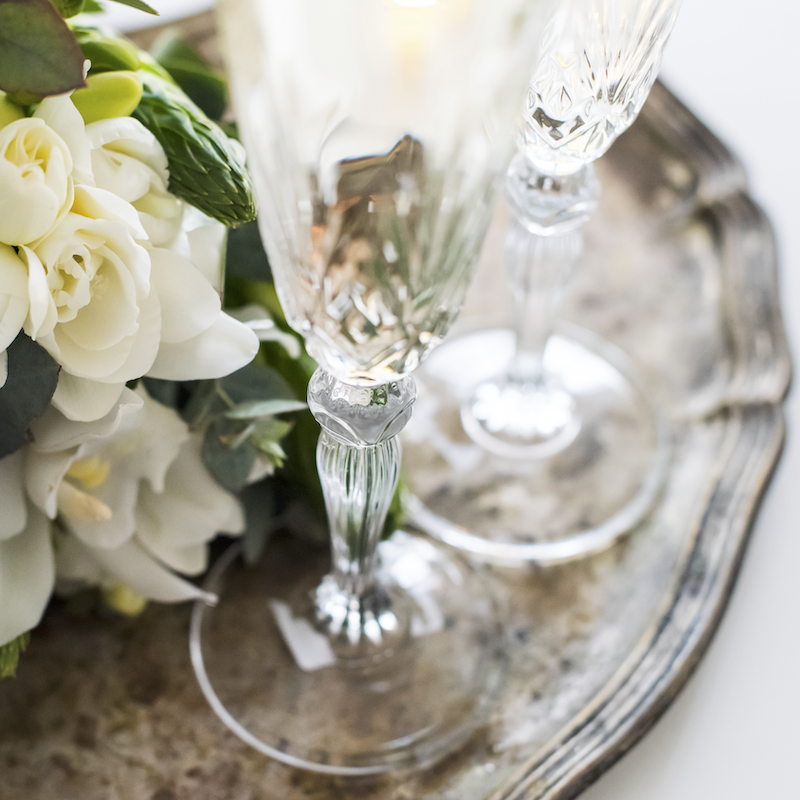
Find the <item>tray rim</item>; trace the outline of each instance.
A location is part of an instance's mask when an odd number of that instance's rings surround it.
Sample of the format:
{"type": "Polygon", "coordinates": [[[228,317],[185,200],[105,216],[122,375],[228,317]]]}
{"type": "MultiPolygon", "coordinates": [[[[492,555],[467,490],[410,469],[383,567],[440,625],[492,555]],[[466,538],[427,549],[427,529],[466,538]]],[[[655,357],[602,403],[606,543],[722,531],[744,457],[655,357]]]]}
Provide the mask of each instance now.
{"type": "MultiPolygon", "coordinates": [[[[726,305],[726,324],[734,361],[727,392],[713,406],[696,411],[696,420],[726,417],[725,444],[697,527],[690,534],[679,574],[662,604],[662,610],[613,677],[578,715],[526,760],[509,780],[488,796],[488,800],[570,800],[586,789],[644,737],[683,689],[712,641],[733,591],[757,514],[783,451],[787,433],[783,404],[792,380],[792,361],[780,311],[777,250],[772,226],[764,211],[748,196],[746,174],[740,160],[661,82],[656,83],[638,122],[675,149],[685,151],[699,178],[690,199],[680,205],[681,216],[706,211],[729,221],[738,215],[759,238],[759,289],[762,310],[767,309],[767,318],[756,322],[769,331],[771,348],[767,359],[757,358],[738,329],[746,312],[735,301],[726,305]],[[661,649],[674,639],[678,645],[661,649]]],[[[733,263],[734,279],[747,274],[748,263],[733,263]]],[[[730,261],[739,254],[727,252],[730,261]]]]}

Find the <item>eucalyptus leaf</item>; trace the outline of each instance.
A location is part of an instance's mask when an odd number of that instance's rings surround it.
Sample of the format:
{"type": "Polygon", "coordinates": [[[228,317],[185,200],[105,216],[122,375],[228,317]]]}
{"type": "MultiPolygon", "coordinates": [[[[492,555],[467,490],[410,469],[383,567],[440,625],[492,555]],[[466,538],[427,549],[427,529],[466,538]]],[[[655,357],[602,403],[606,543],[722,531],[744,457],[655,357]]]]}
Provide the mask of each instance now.
{"type": "Polygon", "coordinates": [[[268,366],[252,361],[249,365],[221,379],[221,384],[225,392],[237,405],[248,401],[273,399],[296,400],[295,394],[285,378],[276,370],[268,366]]]}
{"type": "Polygon", "coordinates": [[[27,648],[30,641],[30,632],[25,632],[16,638],[5,644],[0,646],[0,678],[15,677],[16,671],[20,656],[27,648]]]}
{"type": "Polygon", "coordinates": [[[29,439],[28,430],[30,423],[46,410],[57,386],[59,367],[52,357],[40,346],[21,332],[8,348],[8,376],[5,384],[0,390],[0,459],[23,447],[29,439]]]}
{"type": "Polygon", "coordinates": [[[262,554],[271,534],[274,530],[276,503],[272,481],[262,481],[245,488],[240,496],[244,508],[245,518],[245,529],[243,535],[243,548],[245,561],[249,564],[254,564],[262,554]]]}
{"type": "Polygon", "coordinates": [[[231,419],[250,419],[302,410],[308,407],[306,403],[296,400],[272,399],[270,400],[256,400],[243,403],[226,413],[226,416],[231,419]]]}
{"type": "Polygon", "coordinates": [[[50,0],[0,0],[0,89],[9,93],[25,93],[39,98],[63,93],[84,86],[83,65],[83,54],[73,34],[50,0]]]}
{"type": "Polygon", "coordinates": [[[226,443],[226,437],[231,436],[237,429],[223,418],[216,418],[206,429],[202,447],[202,456],[204,464],[219,484],[231,491],[239,491],[245,486],[256,459],[257,452],[254,446],[247,439],[235,448],[226,443]]]}

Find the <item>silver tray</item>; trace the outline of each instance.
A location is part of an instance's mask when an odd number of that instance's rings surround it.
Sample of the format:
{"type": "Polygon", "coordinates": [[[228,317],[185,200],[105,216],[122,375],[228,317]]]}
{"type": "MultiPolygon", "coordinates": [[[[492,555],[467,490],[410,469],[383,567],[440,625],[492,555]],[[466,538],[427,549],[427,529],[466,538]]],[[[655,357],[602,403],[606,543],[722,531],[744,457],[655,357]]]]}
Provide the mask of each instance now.
{"type": "MultiPolygon", "coordinates": [[[[768,221],[747,194],[743,169],[725,147],[662,86],[657,84],[639,120],[599,165],[605,195],[587,233],[588,262],[578,281],[565,317],[614,341],[640,364],[676,431],[669,479],[656,509],[638,529],[607,552],[577,563],[530,571],[494,570],[491,577],[505,597],[510,671],[495,715],[460,752],[425,773],[360,782],[298,772],[250,750],[223,727],[208,707],[194,679],[188,656],[188,607],[152,607],[134,621],[75,613],[68,605],[52,609],[37,630],[17,680],[0,682],[0,800],[92,800],[109,797],[124,800],[355,798],[362,800],[507,800],[573,798],[636,743],[676,696],[703,654],[723,612],[744,553],[749,528],[780,452],[784,436],[783,402],[792,369],[778,306],[775,246],[768,221]]],[[[465,314],[490,323],[504,318],[507,303],[494,261],[503,237],[502,207],[465,314]]],[[[207,37],[208,22],[194,28],[207,37]]]]}

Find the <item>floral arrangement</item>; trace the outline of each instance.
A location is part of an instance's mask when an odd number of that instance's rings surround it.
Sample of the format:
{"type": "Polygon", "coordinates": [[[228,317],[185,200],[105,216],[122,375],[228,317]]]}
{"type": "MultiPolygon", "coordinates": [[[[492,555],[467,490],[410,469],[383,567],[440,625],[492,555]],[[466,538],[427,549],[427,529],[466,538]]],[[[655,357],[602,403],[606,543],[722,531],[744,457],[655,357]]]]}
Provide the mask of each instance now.
{"type": "MultiPolygon", "coordinates": [[[[91,0],[0,0],[0,455],[0,675],[10,675],[52,595],[96,587],[110,607],[133,614],[149,600],[173,602],[197,597],[202,593],[190,579],[207,567],[207,544],[217,533],[246,534],[246,552],[255,556],[278,516],[321,507],[313,462],[314,425],[306,412],[293,422],[279,416],[305,408],[300,401],[313,365],[284,324],[252,219],[255,211],[241,148],[179,87],[178,78],[217,116],[225,109],[218,78],[194,53],[174,43],[162,50],[173,73],[125,40],[79,23],[74,14],[96,8],[91,0]],[[239,308],[230,314],[221,306],[226,256],[229,266],[224,297],[239,308]],[[271,483],[264,482],[285,459],[290,451],[290,468],[271,483]]],[[[116,0],[151,13],[141,0],[116,0]]]]}

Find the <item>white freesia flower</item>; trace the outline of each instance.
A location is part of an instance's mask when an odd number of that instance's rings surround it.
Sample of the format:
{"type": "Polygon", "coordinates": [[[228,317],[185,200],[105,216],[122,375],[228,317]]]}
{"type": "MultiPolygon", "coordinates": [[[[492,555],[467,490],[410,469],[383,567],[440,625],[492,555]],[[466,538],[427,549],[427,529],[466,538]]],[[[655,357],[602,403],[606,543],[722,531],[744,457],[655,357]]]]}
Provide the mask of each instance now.
{"type": "Polygon", "coordinates": [[[169,178],[166,155],[153,134],[134,118],[123,117],[102,120],[86,126],[85,132],[91,151],[91,162],[96,185],[113,193],[132,204],[139,214],[140,219],[150,241],[155,246],[170,247],[181,233],[185,205],[167,190],[169,178]]]}
{"type": "Polygon", "coordinates": [[[23,453],[19,452],[0,460],[0,568],[0,647],[38,624],[54,587],[54,556],[51,541],[50,523],[42,512],[30,506],[23,489],[23,453]]]}
{"type": "Polygon", "coordinates": [[[239,500],[216,484],[201,462],[199,436],[191,433],[173,410],[161,405],[139,388],[135,394],[126,389],[123,398],[126,408],[119,407],[98,423],[73,423],[53,410],[37,422],[36,440],[26,453],[25,479],[28,495],[39,510],[52,519],[58,516],[67,531],[57,550],[57,575],[62,581],[98,584],[108,589],[122,583],[147,598],[169,603],[202,595],[198,588],[174,573],[197,574],[206,567],[206,543],[219,532],[239,534],[245,522],[239,500]]]}

